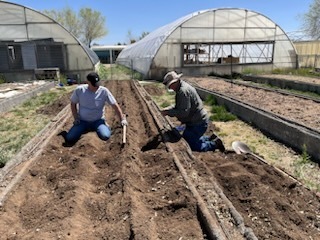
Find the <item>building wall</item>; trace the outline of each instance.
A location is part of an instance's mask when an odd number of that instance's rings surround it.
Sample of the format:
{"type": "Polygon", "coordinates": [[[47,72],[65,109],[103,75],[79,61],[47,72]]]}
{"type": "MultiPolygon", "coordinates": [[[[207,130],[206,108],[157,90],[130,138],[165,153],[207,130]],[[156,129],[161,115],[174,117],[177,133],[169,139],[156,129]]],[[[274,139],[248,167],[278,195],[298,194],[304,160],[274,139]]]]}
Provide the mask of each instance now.
{"type": "Polygon", "coordinates": [[[96,53],[99,58],[101,63],[108,64],[114,63],[116,60],[121,51],[127,46],[123,45],[109,45],[111,46],[105,45],[106,46],[101,45],[103,46],[92,46],[91,49],[96,53]]]}
{"type": "Polygon", "coordinates": [[[298,55],[298,63],[299,67],[316,68],[320,68],[320,41],[302,41],[300,42],[294,42],[295,47],[298,55]]]}

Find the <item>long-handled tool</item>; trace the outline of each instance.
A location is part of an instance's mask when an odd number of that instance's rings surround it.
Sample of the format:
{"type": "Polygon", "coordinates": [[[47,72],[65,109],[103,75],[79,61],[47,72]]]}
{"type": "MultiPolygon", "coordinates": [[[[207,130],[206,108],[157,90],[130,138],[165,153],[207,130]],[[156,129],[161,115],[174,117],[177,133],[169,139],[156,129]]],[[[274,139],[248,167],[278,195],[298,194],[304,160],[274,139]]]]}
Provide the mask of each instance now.
{"type": "MultiPolygon", "coordinates": [[[[127,125],[125,124],[121,127],[123,127],[123,131],[122,142],[122,146],[123,148],[126,143],[126,139],[127,125]]],[[[126,119],[127,118],[127,114],[123,114],[123,119],[126,119]]]]}
{"type": "MultiPolygon", "coordinates": [[[[239,141],[236,141],[232,142],[232,147],[237,154],[243,154],[241,153],[248,154],[249,154],[253,156],[262,162],[269,165],[264,159],[253,153],[249,147],[244,143],[239,141]]],[[[297,183],[301,185],[300,181],[290,174],[274,166],[273,166],[276,170],[287,176],[291,179],[297,183]]]]}
{"type": "Polygon", "coordinates": [[[265,163],[267,162],[262,158],[252,152],[250,148],[244,143],[239,141],[236,141],[232,142],[232,147],[237,154],[242,154],[240,153],[249,154],[255,157],[261,161],[265,163]]]}
{"type": "Polygon", "coordinates": [[[126,143],[126,133],[127,127],[125,124],[123,127],[123,139],[122,137],[123,141],[122,139],[122,145],[125,145],[126,143]]]}

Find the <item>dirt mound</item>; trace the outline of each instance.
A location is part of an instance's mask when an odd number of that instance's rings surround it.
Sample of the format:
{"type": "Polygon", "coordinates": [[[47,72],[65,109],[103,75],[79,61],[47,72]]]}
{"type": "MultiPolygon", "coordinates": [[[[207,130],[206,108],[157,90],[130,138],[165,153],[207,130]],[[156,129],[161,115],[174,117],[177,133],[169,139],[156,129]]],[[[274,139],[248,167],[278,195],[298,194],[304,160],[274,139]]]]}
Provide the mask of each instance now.
{"type": "Polygon", "coordinates": [[[313,236],[315,240],[320,237],[320,200],[314,193],[269,165],[262,162],[251,156],[243,156],[234,154],[230,154],[225,158],[213,158],[209,154],[195,154],[208,168],[221,187],[224,193],[244,218],[246,224],[250,226],[253,230],[258,239],[307,239],[307,236],[313,236]]]}

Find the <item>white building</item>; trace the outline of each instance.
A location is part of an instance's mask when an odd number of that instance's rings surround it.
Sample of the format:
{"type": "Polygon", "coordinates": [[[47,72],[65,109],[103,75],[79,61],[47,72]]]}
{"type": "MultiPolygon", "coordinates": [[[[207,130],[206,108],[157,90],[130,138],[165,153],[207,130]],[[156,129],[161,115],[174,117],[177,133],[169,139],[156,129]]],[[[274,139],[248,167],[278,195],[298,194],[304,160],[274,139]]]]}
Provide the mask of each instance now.
{"type": "Polygon", "coordinates": [[[113,63],[117,60],[116,59],[120,53],[126,46],[127,45],[95,45],[97,46],[92,46],[91,49],[96,53],[99,58],[101,63],[108,64],[113,63]]]}

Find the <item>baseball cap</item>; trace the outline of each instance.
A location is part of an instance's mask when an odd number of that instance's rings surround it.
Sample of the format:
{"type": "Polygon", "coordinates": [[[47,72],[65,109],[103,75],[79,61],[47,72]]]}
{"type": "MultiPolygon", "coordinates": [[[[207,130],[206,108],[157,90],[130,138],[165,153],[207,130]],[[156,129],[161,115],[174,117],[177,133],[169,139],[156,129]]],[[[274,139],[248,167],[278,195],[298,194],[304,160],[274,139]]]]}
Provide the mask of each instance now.
{"type": "Polygon", "coordinates": [[[87,80],[90,81],[93,86],[97,86],[96,85],[100,80],[99,75],[97,73],[93,72],[89,73],[87,76],[87,80]]]}

